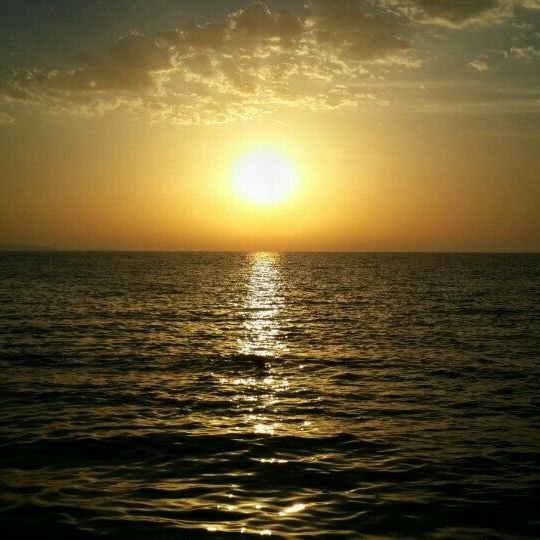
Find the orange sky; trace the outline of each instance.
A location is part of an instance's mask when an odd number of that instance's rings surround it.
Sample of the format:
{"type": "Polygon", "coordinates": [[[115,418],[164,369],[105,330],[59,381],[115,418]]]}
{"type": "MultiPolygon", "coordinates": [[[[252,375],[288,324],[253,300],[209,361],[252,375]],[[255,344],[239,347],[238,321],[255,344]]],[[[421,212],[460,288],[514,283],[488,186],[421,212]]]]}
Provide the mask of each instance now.
{"type": "MultiPolygon", "coordinates": [[[[171,23],[180,42],[165,41],[161,22],[126,22],[115,37],[100,45],[101,36],[82,36],[92,55],[75,60],[76,67],[63,66],[53,43],[31,43],[36,37],[9,36],[12,56],[4,58],[0,95],[0,244],[35,245],[56,249],[445,251],[536,251],[540,250],[539,51],[537,3],[493,1],[469,11],[433,10],[422,0],[315,2],[313,3],[308,13],[295,2],[231,2],[227,10],[210,1],[190,14],[201,27],[184,27],[190,13],[179,12],[171,23]],[[233,187],[233,169],[246,154],[262,150],[276,152],[292,164],[299,179],[296,191],[280,204],[261,206],[245,201],[233,187]],[[215,45],[217,28],[225,32],[225,45],[215,45]]],[[[83,49],[72,35],[64,46],[66,56],[83,49]]],[[[15,23],[24,29],[22,14],[14,12],[15,23]]]]}

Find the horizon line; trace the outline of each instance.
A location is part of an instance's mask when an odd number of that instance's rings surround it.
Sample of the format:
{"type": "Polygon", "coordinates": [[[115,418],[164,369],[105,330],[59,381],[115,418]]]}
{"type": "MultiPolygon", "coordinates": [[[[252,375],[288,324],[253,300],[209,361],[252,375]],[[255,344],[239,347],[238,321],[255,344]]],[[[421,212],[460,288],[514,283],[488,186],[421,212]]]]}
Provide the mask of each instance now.
{"type": "Polygon", "coordinates": [[[179,249],[120,249],[98,248],[42,248],[33,246],[30,248],[21,247],[5,248],[0,247],[0,253],[183,253],[190,254],[201,253],[216,254],[220,253],[227,254],[266,253],[313,254],[424,254],[496,254],[501,255],[540,254],[540,250],[523,250],[503,251],[481,250],[483,251],[471,250],[369,250],[285,250],[265,249],[255,250],[245,249],[231,250],[203,249],[199,250],[179,249]]]}

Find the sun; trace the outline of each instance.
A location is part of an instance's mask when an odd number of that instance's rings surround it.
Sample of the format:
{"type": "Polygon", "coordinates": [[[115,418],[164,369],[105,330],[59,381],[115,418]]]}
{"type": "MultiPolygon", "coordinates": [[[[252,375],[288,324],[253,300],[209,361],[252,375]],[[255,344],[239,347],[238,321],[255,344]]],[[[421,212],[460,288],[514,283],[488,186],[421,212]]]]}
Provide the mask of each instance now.
{"type": "Polygon", "coordinates": [[[283,155],[277,152],[268,150],[259,150],[248,153],[236,165],[233,172],[233,179],[235,190],[240,197],[249,202],[261,205],[275,204],[283,201],[291,195],[297,183],[297,171],[293,164],[283,155]]]}

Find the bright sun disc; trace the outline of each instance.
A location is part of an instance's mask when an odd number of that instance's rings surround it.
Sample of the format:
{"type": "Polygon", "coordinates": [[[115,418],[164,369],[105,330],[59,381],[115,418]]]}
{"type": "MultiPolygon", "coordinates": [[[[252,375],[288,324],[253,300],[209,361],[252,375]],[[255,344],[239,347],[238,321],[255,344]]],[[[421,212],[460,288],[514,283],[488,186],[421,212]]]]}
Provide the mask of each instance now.
{"type": "Polygon", "coordinates": [[[239,162],[234,171],[234,183],[237,191],[241,197],[251,202],[259,204],[267,204],[278,203],[290,195],[297,181],[297,176],[294,166],[283,156],[275,152],[267,151],[257,151],[247,155],[239,162]]]}

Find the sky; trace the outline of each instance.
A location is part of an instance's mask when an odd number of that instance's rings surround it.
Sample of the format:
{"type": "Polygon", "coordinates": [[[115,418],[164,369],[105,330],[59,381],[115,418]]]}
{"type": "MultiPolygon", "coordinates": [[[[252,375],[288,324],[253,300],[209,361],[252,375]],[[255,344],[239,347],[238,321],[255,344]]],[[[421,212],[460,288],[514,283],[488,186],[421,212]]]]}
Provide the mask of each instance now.
{"type": "Polygon", "coordinates": [[[14,0],[0,3],[0,244],[41,246],[50,249],[353,251],[540,251],[540,0],[290,0],[258,2],[239,0],[14,0]],[[296,179],[288,195],[275,204],[257,204],[235,188],[235,173],[245,160],[263,151],[276,157],[296,179]]]}

